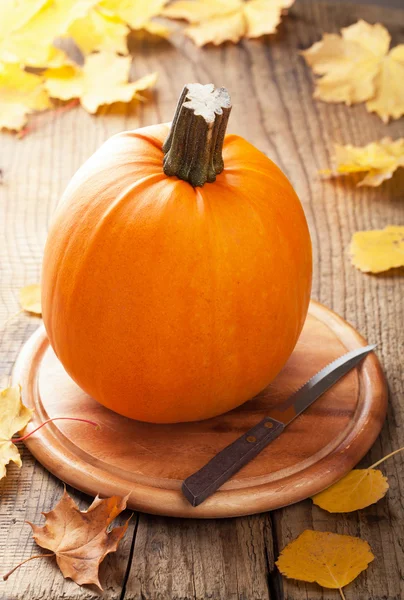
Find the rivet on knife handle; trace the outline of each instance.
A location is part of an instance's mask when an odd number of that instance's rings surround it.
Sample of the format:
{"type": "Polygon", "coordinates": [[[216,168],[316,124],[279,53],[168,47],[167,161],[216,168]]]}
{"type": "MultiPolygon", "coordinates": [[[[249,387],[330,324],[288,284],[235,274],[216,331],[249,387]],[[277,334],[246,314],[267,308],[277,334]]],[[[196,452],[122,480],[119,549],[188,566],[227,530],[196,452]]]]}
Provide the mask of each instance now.
{"type": "Polygon", "coordinates": [[[221,487],[221,485],[259,453],[270,442],[277,438],[282,432],[285,427],[283,423],[274,419],[267,417],[260,422],[235,441],[220,452],[203,467],[184,481],[182,487],[183,493],[191,504],[195,507],[202,503],[205,499],[221,487]]]}

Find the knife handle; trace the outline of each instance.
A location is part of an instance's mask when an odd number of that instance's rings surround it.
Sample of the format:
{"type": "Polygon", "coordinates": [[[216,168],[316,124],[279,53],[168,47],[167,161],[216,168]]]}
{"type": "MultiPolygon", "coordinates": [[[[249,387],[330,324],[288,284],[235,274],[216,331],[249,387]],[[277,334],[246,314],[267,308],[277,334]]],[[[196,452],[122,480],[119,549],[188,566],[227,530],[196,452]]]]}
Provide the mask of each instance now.
{"type": "Polygon", "coordinates": [[[237,472],[253,458],[261,452],[267,445],[281,434],[285,427],[283,423],[267,416],[256,425],[220,452],[199,470],[183,481],[182,488],[183,493],[192,506],[196,507],[223,485],[231,476],[237,472]]]}

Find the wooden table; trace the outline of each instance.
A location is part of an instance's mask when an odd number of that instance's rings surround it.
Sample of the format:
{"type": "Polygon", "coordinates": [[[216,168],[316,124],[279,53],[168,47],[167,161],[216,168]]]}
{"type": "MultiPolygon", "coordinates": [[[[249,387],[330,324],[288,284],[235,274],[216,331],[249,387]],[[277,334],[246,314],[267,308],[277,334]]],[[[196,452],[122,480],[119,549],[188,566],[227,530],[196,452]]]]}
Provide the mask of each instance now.
{"type": "MultiPolygon", "coordinates": [[[[286,172],[302,200],[310,226],[314,248],[314,273],[313,296],[349,320],[369,341],[379,343],[378,353],[387,374],[391,393],[388,416],[383,432],[364,462],[364,466],[404,444],[404,403],[403,365],[404,282],[402,269],[376,276],[363,275],[350,265],[347,249],[353,231],[404,223],[404,169],[379,188],[356,188],[351,180],[322,181],[317,172],[330,165],[334,142],[364,144],[387,135],[396,138],[404,134],[403,119],[385,126],[377,116],[367,114],[363,105],[349,108],[312,101],[313,82],[311,73],[297,52],[321,38],[321,32],[335,32],[361,18],[387,25],[395,43],[404,42],[404,12],[389,8],[308,2],[297,2],[275,36],[200,50],[180,37],[173,42],[133,41],[135,77],[158,69],[159,81],[147,104],[105,108],[94,118],[81,109],[37,119],[38,128],[23,140],[4,133],[0,138],[0,165],[5,178],[0,190],[0,247],[1,281],[0,323],[18,310],[17,291],[23,284],[39,281],[41,258],[49,220],[66,184],[77,168],[106,138],[119,131],[170,119],[180,90],[186,81],[210,82],[230,88],[234,105],[229,130],[244,136],[269,155],[286,172]]],[[[128,532],[117,553],[108,557],[100,568],[105,598],[117,600],[208,599],[212,600],[337,599],[339,592],[281,578],[273,564],[281,548],[307,528],[356,535],[368,540],[377,559],[346,591],[346,600],[395,599],[404,598],[404,477],[404,454],[391,458],[382,468],[390,480],[388,497],[358,514],[332,516],[314,506],[310,500],[274,512],[237,519],[198,521],[135,514],[128,532]]],[[[41,512],[53,507],[64,487],[23,449],[23,469],[9,466],[7,478],[0,483],[0,572],[38,552],[25,521],[42,522],[41,512]]],[[[51,558],[30,562],[5,583],[0,582],[0,599],[96,599],[97,592],[63,579],[51,558]]],[[[0,369],[4,384],[23,343],[38,325],[38,320],[21,314],[1,330],[0,369]]],[[[83,509],[91,499],[69,489],[83,509]]]]}

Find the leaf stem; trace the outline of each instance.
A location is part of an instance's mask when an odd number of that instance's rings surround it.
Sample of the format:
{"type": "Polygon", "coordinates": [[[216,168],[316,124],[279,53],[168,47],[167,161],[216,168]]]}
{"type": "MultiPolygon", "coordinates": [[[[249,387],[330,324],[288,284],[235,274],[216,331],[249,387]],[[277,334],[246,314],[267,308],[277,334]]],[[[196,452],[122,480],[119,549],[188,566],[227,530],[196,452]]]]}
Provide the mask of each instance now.
{"type": "Polygon", "coordinates": [[[70,417],[55,417],[45,421],[33,430],[21,437],[10,440],[14,443],[21,442],[25,441],[28,438],[40,429],[47,424],[58,420],[62,420],[77,421],[87,423],[99,428],[99,424],[90,420],[86,419],[70,417]]]}
{"type": "Polygon", "coordinates": [[[398,453],[402,451],[404,451],[404,446],[392,452],[379,460],[370,466],[368,469],[372,469],[374,468],[389,458],[398,453]]]}
{"type": "Polygon", "coordinates": [[[346,600],[345,596],[341,587],[338,588],[341,596],[342,600],[346,600]]]}
{"type": "Polygon", "coordinates": [[[26,563],[34,559],[39,558],[49,557],[53,557],[56,555],[53,553],[50,553],[46,554],[42,554],[31,556],[30,558],[26,559],[13,568],[7,573],[2,577],[5,582],[9,577],[12,574],[20,567],[26,563]]]}
{"type": "Polygon", "coordinates": [[[50,109],[40,114],[36,114],[30,124],[26,126],[17,133],[17,138],[22,139],[28,134],[37,129],[38,120],[41,120],[43,116],[45,116],[50,113],[54,117],[55,117],[73,108],[79,104],[79,99],[76,98],[64,105],[55,109],[50,109]]]}

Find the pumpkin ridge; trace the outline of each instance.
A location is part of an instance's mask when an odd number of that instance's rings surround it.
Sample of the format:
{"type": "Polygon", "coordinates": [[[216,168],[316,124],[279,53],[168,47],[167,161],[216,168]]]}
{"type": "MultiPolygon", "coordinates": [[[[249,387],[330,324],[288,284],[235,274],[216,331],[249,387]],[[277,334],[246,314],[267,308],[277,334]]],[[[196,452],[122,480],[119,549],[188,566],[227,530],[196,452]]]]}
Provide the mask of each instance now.
{"type": "MultiPolygon", "coordinates": [[[[97,223],[97,227],[92,230],[91,234],[86,241],[85,248],[82,252],[79,268],[74,274],[75,288],[70,291],[74,292],[66,299],[64,304],[66,313],[70,314],[74,297],[75,289],[79,289],[79,283],[85,271],[86,257],[90,255],[92,251],[92,246],[98,236],[102,231],[103,228],[108,226],[108,220],[114,212],[119,209],[124,201],[128,199],[129,195],[136,189],[142,186],[145,186],[150,183],[150,180],[155,179],[155,183],[164,179],[164,172],[159,173],[153,173],[135,181],[123,190],[115,199],[103,214],[97,223]]],[[[92,211],[89,209],[82,217],[79,224],[83,225],[92,211]]],[[[69,249],[69,244],[75,243],[75,235],[72,235],[69,239],[68,245],[64,254],[67,256],[69,249]]],[[[54,291],[58,289],[58,279],[57,278],[53,290],[54,291]]],[[[70,344],[70,348],[74,353],[74,344],[70,344]]],[[[57,345],[55,345],[56,351],[57,356],[57,345]]],[[[81,228],[77,226],[77,231],[81,228]]],[[[72,356],[68,356],[69,361],[72,356]]],[[[62,260],[62,268],[63,266],[63,258],[62,260]]]]}
{"type": "MultiPolygon", "coordinates": [[[[53,306],[55,299],[55,293],[59,286],[59,281],[65,267],[66,258],[68,255],[70,248],[73,244],[74,240],[74,236],[69,236],[67,243],[64,248],[63,253],[59,267],[56,271],[55,280],[51,287],[46,287],[46,293],[51,295],[50,301],[45,301],[45,298],[42,299],[43,309],[43,314],[46,310],[46,306],[53,306]]],[[[56,311],[51,311],[47,327],[47,332],[51,342],[54,338],[53,333],[55,329],[54,324],[57,313],[56,311]]],[[[90,205],[87,210],[80,217],[80,223],[82,224],[86,220],[88,215],[91,211],[90,205]]],[[[54,350],[58,357],[57,346],[55,343],[54,350]]],[[[46,256],[46,246],[45,251],[44,261],[46,256]]],[[[44,296],[43,291],[41,296],[44,296]]],[[[47,241],[48,246],[49,241],[47,241]]]]}
{"type": "Polygon", "coordinates": [[[151,145],[158,150],[161,151],[162,156],[161,159],[163,159],[164,155],[162,147],[163,145],[162,141],[155,137],[151,135],[148,135],[144,134],[134,131],[135,132],[130,132],[131,134],[130,138],[131,137],[135,137],[136,139],[140,139],[146,142],[151,145]]]}

